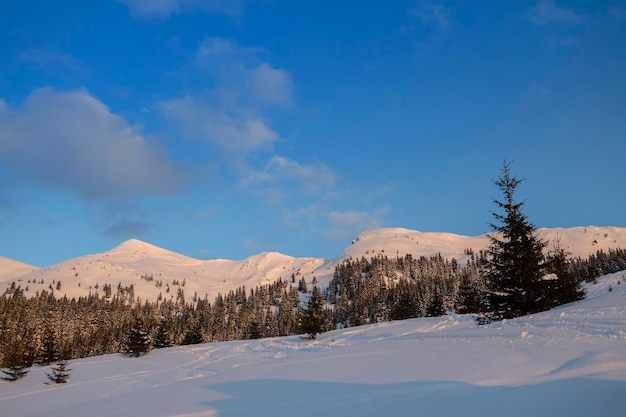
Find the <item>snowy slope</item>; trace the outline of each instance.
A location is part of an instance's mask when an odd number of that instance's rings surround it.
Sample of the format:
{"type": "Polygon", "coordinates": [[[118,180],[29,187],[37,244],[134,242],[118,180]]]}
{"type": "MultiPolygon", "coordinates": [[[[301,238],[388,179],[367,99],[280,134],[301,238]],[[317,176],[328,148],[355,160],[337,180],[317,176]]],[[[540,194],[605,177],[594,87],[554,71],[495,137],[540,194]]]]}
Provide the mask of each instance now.
{"type": "Polygon", "coordinates": [[[587,299],[543,313],[478,327],[470,317],[455,315],[407,320],[339,330],[323,334],[315,341],[301,340],[298,336],[178,347],[153,351],[140,358],[112,355],[71,361],[71,381],[63,386],[45,386],[47,367],[33,368],[26,379],[13,383],[0,383],[0,409],[5,416],[94,417],[129,415],[137,417],[264,416],[425,416],[429,417],[448,416],[582,416],[623,417],[626,403],[626,271],[601,278],[596,285],[589,287],[587,299]]]}
{"type": "MultiPolygon", "coordinates": [[[[470,256],[465,255],[465,249],[471,249],[476,253],[488,247],[489,239],[487,235],[469,236],[438,232],[422,232],[400,228],[384,228],[365,232],[361,234],[338,256],[337,262],[349,257],[358,258],[364,255],[367,257],[381,254],[392,257],[410,254],[415,257],[424,256],[428,257],[438,254],[445,258],[455,258],[463,264],[470,256]]],[[[570,228],[541,228],[537,230],[538,237],[550,242],[559,241],[562,248],[576,256],[586,257],[601,249],[606,250],[610,248],[626,247],[626,228],[589,226],[570,228]]],[[[551,243],[547,249],[553,248],[551,243]]]]}
{"type": "MultiPolygon", "coordinates": [[[[272,283],[278,279],[289,280],[293,273],[297,282],[302,276],[310,284],[315,276],[321,286],[327,285],[337,264],[350,257],[355,258],[383,255],[392,257],[410,254],[415,257],[441,255],[447,258],[455,258],[463,264],[467,260],[466,249],[471,249],[476,253],[487,248],[489,241],[487,235],[465,236],[447,233],[422,232],[399,228],[384,228],[362,233],[333,260],[314,258],[296,258],[274,252],[261,253],[239,261],[227,260],[199,260],[132,239],[107,252],[79,257],[42,269],[16,270],[16,274],[6,278],[0,284],[0,294],[14,282],[24,289],[28,288],[26,296],[34,296],[38,291],[54,289],[56,296],[80,297],[93,293],[103,294],[103,285],[110,284],[114,293],[118,286],[127,287],[134,284],[134,294],[145,300],[155,300],[160,295],[166,298],[175,299],[179,289],[183,290],[187,300],[191,301],[195,293],[201,298],[207,297],[211,302],[218,293],[226,293],[244,284],[248,290],[260,284],[272,283]],[[62,286],[56,290],[59,280],[62,286]]],[[[601,249],[626,248],[626,228],[588,226],[564,229],[538,229],[538,235],[551,242],[559,239],[561,246],[575,256],[585,257],[601,249]]]]}
{"type": "Polygon", "coordinates": [[[10,259],[0,256],[0,282],[4,281],[32,272],[39,270],[39,267],[34,266],[10,259]]]}

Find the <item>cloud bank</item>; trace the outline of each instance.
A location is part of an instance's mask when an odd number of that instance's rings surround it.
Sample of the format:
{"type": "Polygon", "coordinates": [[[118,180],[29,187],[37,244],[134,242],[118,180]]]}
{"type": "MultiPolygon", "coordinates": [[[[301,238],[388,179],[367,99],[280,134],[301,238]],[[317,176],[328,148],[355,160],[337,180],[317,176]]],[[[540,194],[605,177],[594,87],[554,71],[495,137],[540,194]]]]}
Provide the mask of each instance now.
{"type": "Polygon", "coordinates": [[[292,103],[293,85],[289,72],[274,67],[260,59],[263,49],[241,46],[231,40],[220,38],[207,38],[201,42],[193,58],[193,68],[194,76],[212,81],[212,87],[160,102],[158,107],[170,121],[185,132],[215,146],[220,150],[240,161],[245,159],[249,153],[257,151],[271,151],[273,143],[280,137],[265,121],[264,114],[271,107],[287,107],[292,103]]]}
{"type": "Polygon", "coordinates": [[[158,196],[168,195],[178,190],[184,182],[184,174],[182,168],[170,160],[165,150],[149,140],[123,118],[112,113],[108,107],[84,90],[58,91],[51,88],[43,88],[34,91],[18,106],[11,108],[4,102],[0,100],[0,161],[3,172],[21,177],[33,178],[39,182],[68,190],[86,198],[94,199],[135,194],[158,196]]]}

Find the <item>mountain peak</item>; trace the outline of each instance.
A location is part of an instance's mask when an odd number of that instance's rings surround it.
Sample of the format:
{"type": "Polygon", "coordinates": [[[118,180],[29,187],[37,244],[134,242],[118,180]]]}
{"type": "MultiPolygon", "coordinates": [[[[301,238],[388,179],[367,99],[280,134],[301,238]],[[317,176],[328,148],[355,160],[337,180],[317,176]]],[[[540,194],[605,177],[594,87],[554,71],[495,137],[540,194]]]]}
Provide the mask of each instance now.
{"type": "Polygon", "coordinates": [[[109,253],[114,252],[124,252],[128,253],[137,252],[143,252],[166,251],[166,250],[146,242],[142,241],[138,239],[133,238],[123,242],[109,251],[109,253]]]}

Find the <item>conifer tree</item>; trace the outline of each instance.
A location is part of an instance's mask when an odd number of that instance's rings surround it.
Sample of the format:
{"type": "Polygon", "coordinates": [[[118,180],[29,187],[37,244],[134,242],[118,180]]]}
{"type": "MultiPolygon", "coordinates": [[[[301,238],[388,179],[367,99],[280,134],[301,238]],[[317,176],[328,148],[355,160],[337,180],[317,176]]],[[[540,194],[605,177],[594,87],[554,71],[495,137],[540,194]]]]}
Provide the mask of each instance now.
{"type": "Polygon", "coordinates": [[[40,364],[47,365],[57,360],[59,356],[59,353],[53,331],[50,327],[46,327],[45,331],[43,336],[41,349],[39,353],[37,362],[40,364]]]}
{"type": "Polygon", "coordinates": [[[183,340],[181,341],[181,345],[188,345],[199,344],[204,343],[204,338],[201,327],[199,323],[195,323],[189,327],[189,328],[185,333],[183,340]]]}
{"type": "Polygon", "coordinates": [[[485,302],[484,298],[485,294],[478,272],[473,270],[469,266],[462,270],[456,302],[456,313],[461,314],[474,314],[483,312],[485,308],[485,302]]]}
{"type": "Polygon", "coordinates": [[[158,349],[172,346],[171,336],[166,323],[161,321],[157,329],[157,333],[154,335],[153,342],[154,347],[158,349]]]}
{"type": "Polygon", "coordinates": [[[427,306],[427,310],[426,317],[436,317],[445,315],[446,311],[444,307],[443,298],[439,290],[435,289],[432,296],[429,300],[427,306]]]}
{"type": "Polygon", "coordinates": [[[581,287],[581,283],[575,274],[567,253],[560,245],[558,241],[556,241],[553,249],[547,254],[546,271],[552,274],[545,282],[547,294],[547,308],[551,308],[560,305],[583,299],[585,296],[585,292],[581,287]]]}
{"type": "Polygon", "coordinates": [[[490,225],[494,233],[490,235],[488,278],[489,291],[488,296],[489,310],[487,317],[490,321],[516,317],[544,310],[546,304],[543,277],[544,258],[542,250],[547,244],[535,235],[535,228],[522,212],[523,202],[517,202],[513,196],[517,187],[523,180],[511,175],[510,164],[505,159],[502,170],[502,176],[493,182],[503,193],[503,200],[494,199],[494,203],[502,212],[491,212],[498,224],[492,223],[490,225]]]}
{"type": "Polygon", "coordinates": [[[23,348],[22,343],[15,342],[4,361],[5,369],[0,370],[7,376],[0,378],[3,380],[13,382],[23,378],[28,374],[30,365],[23,348]]]}
{"type": "Polygon", "coordinates": [[[139,357],[143,353],[150,351],[151,347],[150,338],[147,332],[143,330],[143,326],[141,322],[137,321],[135,325],[131,327],[127,335],[126,340],[124,346],[124,352],[134,357],[139,357]]]}
{"type": "Polygon", "coordinates": [[[307,306],[307,309],[301,312],[300,323],[300,331],[305,334],[307,334],[309,339],[315,339],[318,333],[322,332],[323,320],[323,300],[320,292],[317,287],[313,287],[312,293],[307,306]]]}
{"type": "Polygon", "coordinates": [[[67,362],[64,358],[59,358],[56,362],[54,366],[51,367],[52,372],[46,374],[51,383],[60,384],[66,383],[68,381],[71,369],[67,369],[67,362]]]}

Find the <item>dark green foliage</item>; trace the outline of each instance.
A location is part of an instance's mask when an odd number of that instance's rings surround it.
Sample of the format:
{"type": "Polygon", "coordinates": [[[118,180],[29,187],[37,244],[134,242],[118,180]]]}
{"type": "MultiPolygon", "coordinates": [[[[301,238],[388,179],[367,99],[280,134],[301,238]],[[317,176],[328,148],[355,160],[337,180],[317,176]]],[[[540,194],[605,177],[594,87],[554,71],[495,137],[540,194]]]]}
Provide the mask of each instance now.
{"type": "Polygon", "coordinates": [[[6,375],[1,380],[13,382],[23,378],[28,374],[30,365],[28,356],[25,352],[23,344],[19,341],[14,343],[14,344],[6,356],[4,362],[5,369],[0,370],[6,375]]]}
{"type": "Polygon", "coordinates": [[[181,345],[188,345],[199,344],[204,343],[204,339],[200,325],[196,323],[191,327],[188,330],[185,334],[183,340],[181,341],[181,345]]]}
{"type": "Polygon", "coordinates": [[[544,281],[546,289],[547,308],[551,308],[560,305],[580,300],[585,297],[585,292],[581,287],[581,282],[574,273],[572,265],[567,253],[561,248],[557,242],[552,251],[548,254],[546,264],[546,270],[549,274],[544,281]]]}
{"type": "Polygon", "coordinates": [[[36,362],[43,365],[47,365],[51,363],[56,361],[59,357],[59,352],[56,341],[55,336],[51,328],[47,326],[44,332],[42,341],[42,345],[36,362]]]}
{"type": "Polygon", "coordinates": [[[324,302],[317,287],[313,287],[312,293],[307,305],[306,309],[301,311],[299,328],[301,333],[308,335],[308,339],[315,339],[318,333],[322,332],[324,320],[323,315],[323,306],[324,302]]]}
{"type": "Polygon", "coordinates": [[[171,334],[169,329],[167,323],[162,321],[159,325],[156,333],[153,338],[153,346],[158,349],[172,346],[171,334]]]}
{"type": "Polygon", "coordinates": [[[485,282],[482,275],[478,273],[475,269],[465,268],[462,272],[460,279],[459,287],[457,295],[455,309],[458,314],[478,314],[486,311],[487,302],[486,297],[485,282]]]}
{"type": "Polygon", "coordinates": [[[411,293],[407,292],[401,292],[396,296],[392,308],[391,306],[390,320],[403,320],[418,317],[418,312],[417,299],[413,297],[411,293]]]}
{"type": "Polygon", "coordinates": [[[143,327],[142,321],[137,321],[134,326],[131,327],[126,337],[124,348],[125,353],[134,357],[140,357],[142,353],[145,353],[151,350],[151,343],[150,338],[147,331],[143,327]]]}
{"type": "Polygon", "coordinates": [[[592,282],[599,276],[624,270],[626,270],[626,250],[619,248],[615,249],[610,249],[606,252],[602,250],[597,251],[596,254],[590,256],[586,259],[577,258],[572,263],[573,272],[578,279],[582,281],[592,282]]]}
{"type": "Polygon", "coordinates": [[[502,175],[495,183],[502,192],[504,197],[502,201],[494,199],[494,203],[502,212],[491,212],[498,223],[490,225],[494,233],[490,237],[491,245],[489,249],[490,254],[488,275],[489,289],[488,297],[489,309],[487,316],[490,320],[498,320],[516,317],[544,310],[547,304],[542,277],[544,273],[544,262],[543,249],[547,244],[535,235],[535,228],[522,212],[523,202],[517,202],[514,198],[514,193],[517,187],[522,181],[511,175],[510,170],[510,164],[505,161],[502,171],[502,175]]]}
{"type": "Polygon", "coordinates": [[[258,322],[256,321],[251,321],[250,323],[248,337],[250,339],[258,339],[262,337],[262,332],[258,322]]]}
{"type": "Polygon", "coordinates": [[[67,382],[69,378],[71,369],[67,368],[67,361],[61,358],[56,361],[55,365],[51,367],[51,373],[46,373],[47,377],[52,383],[59,384],[63,384],[67,382]]]}
{"type": "Polygon", "coordinates": [[[404,257],[390,258],[383,255],[379,255],[368,260],[364,258],[357,260],[349,259],[338,265],[328,287],[328,298],[333,307],[334,322],[344,327],[348,327],[388,320],[397,320],[443,314],[449,310],[456,310],[459,287],[458,283],[464,275],[469,282],[478,291],[484,286],[478,263],[473,256],[465,267],[461,267],[454,259],[448,260],[440,256],[413,258],[410,254],[404,257]]]}
{"type": "Polygon", "coordinates": [[[443,297],[440,292],[435,290],[433,295],[430,299],[427,306],[427,317],[436,317],[441,316],[447,314],[443,304],[443,297]]]}

